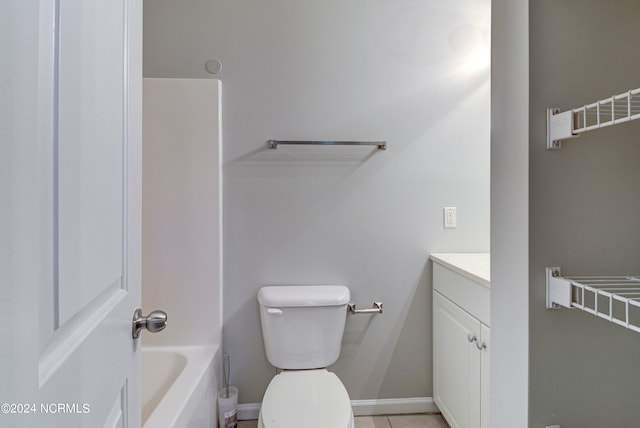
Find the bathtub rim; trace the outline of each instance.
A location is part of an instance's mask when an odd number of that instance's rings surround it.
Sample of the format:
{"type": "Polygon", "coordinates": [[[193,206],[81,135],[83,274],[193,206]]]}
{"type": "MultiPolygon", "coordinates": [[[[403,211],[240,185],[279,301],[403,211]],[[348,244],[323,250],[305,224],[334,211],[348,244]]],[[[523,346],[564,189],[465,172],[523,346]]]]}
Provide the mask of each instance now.
{"type": "Polygon", "coordinates": [[[187,364],[147,419],[141,428],[176,428],[186,426],[200,402],[194,397],[203,397],[207,392],[207,388],[211,386],[214,397],[217,391],[217,379],[215,375],[215,362],[220,360],[220,348],[217,344],[207,346],[142,346],[142,352],[149,352],[176,353],[184,356],[187,360],[187,364]]]}

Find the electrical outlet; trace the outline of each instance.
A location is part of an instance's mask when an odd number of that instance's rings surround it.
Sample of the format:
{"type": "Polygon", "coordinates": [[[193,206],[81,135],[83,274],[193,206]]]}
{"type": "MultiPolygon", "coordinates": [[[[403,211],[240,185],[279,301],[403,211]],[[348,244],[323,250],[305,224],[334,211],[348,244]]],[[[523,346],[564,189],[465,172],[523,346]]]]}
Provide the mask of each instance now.
{"type": "Polygon", "coordinates": [[[456,207],[445,207],[443,208],[444,216],[444,228],[454,228],[457,226],[457,222],[456,207]]]}

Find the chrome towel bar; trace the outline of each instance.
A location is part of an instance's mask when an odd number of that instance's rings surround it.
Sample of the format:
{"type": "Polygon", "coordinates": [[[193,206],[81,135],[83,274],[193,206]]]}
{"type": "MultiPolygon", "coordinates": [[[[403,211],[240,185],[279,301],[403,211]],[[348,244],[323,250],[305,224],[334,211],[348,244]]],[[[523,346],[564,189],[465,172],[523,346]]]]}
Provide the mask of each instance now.
{"type": "Polygon", "coordinates": [[[386,141],[305,141],[283,140],[275,140],[271,139],[273,140],[268,140],[268,146],[273,149],[277,149],[279,145],[311,145],[326,146],[330,145],[359,146],[377,146],[381,150],[387,150],[387,145],[386,141]]]}
{"type": "Polygon", "coordinates": [[[373,308],[369,309],[365,309],[357,310],[356,308],[356,304],[354,303],[349,303],[348,305],[348,309],[351,314],[382,314],[383,310],[383,303],[381,302],[374,302],[373,304],[373,308]]]}

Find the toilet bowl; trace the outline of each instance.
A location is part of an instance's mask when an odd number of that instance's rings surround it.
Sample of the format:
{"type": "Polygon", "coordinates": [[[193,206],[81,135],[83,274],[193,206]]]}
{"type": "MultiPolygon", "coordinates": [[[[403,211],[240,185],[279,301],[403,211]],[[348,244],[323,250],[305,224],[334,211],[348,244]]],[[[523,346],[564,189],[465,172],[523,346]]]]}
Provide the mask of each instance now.
{"type": "Polygon", "coordinates": [[[270,364],[283,370],[270,381],[263,398],[257,428],[354,428],[354,419],[349,396],[340,379],[326,368],[337,360],[340,352],[350,294],[345,286],[269,286],[261,288],[258,294],[261,322],[266,354],[270,364]]]}
{"type": "Polygon", "coordinates": [[[325,369],[318,370],[284,371],[274,377],[266,390],[261,407],[258,423],[258,428],[287,428],[291,427],[320,428],[354,428],[354,419],[348,394],[338,377],[325,369]]]}

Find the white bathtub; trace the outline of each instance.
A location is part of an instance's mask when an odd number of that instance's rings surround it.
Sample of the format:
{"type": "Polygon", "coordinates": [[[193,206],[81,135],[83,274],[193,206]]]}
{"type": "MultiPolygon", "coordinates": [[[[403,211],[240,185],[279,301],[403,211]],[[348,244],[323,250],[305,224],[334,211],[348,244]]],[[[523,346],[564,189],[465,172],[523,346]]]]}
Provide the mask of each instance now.
{"type": "Polygon", "coordinates": [[[216,407],[217,375],[220,358],[218,347],[142,347],[142,420],[143,428],[200,428],[216,426],[217,420],[216,407]]]}

